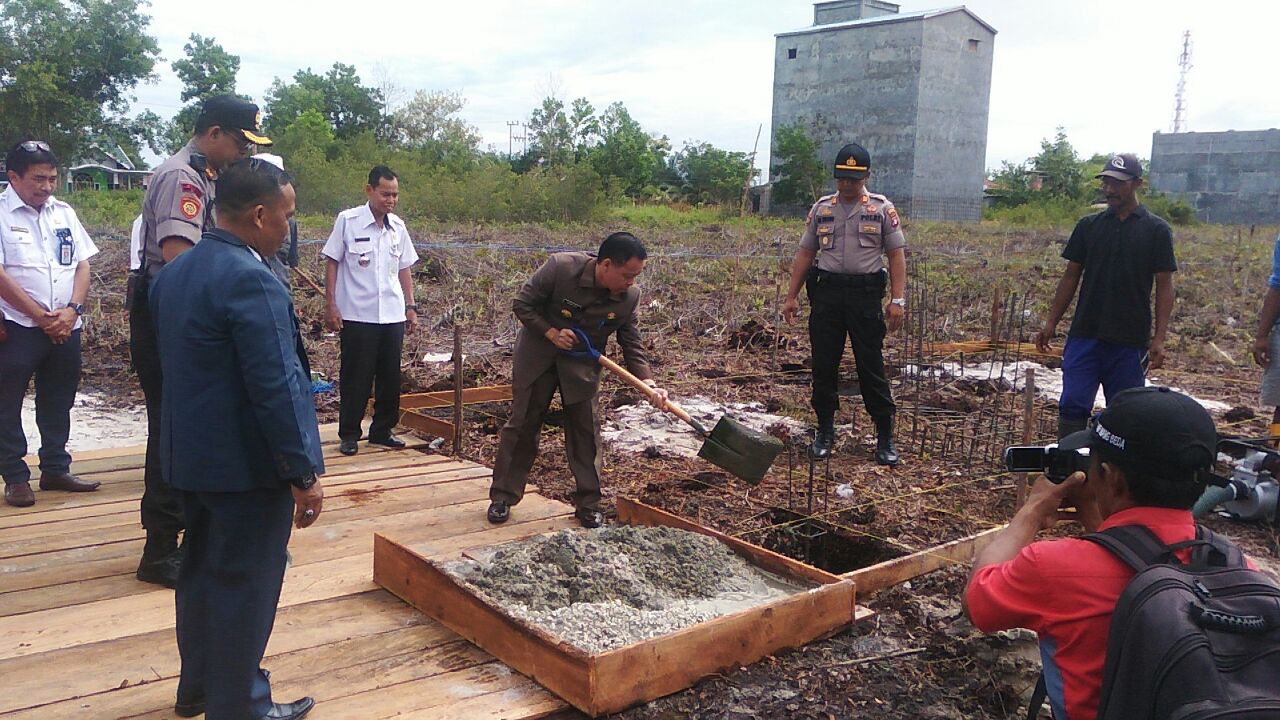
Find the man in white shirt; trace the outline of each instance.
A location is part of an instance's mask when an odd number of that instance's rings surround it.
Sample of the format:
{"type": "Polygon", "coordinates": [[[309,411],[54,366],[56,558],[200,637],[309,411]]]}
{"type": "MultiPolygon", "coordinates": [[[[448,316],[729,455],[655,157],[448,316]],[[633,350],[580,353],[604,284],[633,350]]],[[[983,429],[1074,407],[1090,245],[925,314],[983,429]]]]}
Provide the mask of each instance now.
{"type": "Polygon", "coordinates": [[[0,344],[0,472],[5,484],[5,502],[16,507],[33,506],[35,499],[26,462],[27,444],[21,421],[21,406],[33,375],[35,380],[36,421],[41,435],[39,485],[42,490],[93,491],[100,483],[82,481],[70,473],[71,456],[65,451],[70,431],[70,411],[78,389],[81,367],[81,321],[90,281],[89,258],[99,252],[71,207],[51,195],[58,179],[57,160],[48,144],[40,141],[24,141],[12,147],[5,156],[9,186],[0,196],[0,307],[5,339],[0,344]]]}
{"type": "Polygon", "coordinates": [[[347,455],[356,454],[368,397],[374,395],[374,412],[368,435],[369,442],[393,448],[404,447],[404,442],[391,433],[399,418],[400,362],[405,332],[412,333],[418,321],[410,267],[419,260],[403,220],[393,213],[399,194],[397,174],[381,164],[370,171],[366,192],[369,203],[340,213],[322,253],[326,258],[326,328],[341,333],[339,430],[340,452],[347,455]]]}

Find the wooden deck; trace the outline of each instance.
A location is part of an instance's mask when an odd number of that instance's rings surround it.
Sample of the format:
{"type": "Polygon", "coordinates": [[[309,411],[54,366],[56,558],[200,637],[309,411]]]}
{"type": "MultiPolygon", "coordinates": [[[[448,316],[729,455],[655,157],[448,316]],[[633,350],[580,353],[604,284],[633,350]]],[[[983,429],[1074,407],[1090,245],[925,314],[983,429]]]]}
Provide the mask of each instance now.
{"type": "MultiPolygon", "coordinates": [[[[390,533],[427,555],[440,555],[576,525],[569,506],[529,493],[509,523],[492,527],[484,518],[490,469],[411,449],[390,451],[362,444],[358,456],[338,455],[334,428],[326,427],[325,510],[315,527],[294,533],[289,546],[292,557],[264,666],[272,672],[274,699],[286,702],[308,693],[318,702],[309,719],[372,719],[394,717],[455,719],[574,717],[566,703],[383,590],[372,582],[373,531],[390,533]]],[[[36,492],[37,505],[23,509],[0,506],[0,718],[171,718],[179,669],[172,591],[137,582],[132,576],[144,541],[137,514],[142,488],[142,447],[77,454],[73,471],[104,483],[96,493],[36,492]]]]}

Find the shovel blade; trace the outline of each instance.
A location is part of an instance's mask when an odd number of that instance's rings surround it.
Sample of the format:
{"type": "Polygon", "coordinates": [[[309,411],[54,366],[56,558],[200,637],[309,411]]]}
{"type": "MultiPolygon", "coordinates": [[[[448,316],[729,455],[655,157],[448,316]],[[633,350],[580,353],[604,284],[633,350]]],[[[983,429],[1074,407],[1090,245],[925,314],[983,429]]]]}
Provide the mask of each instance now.
{"type": "Polygon", "coordinates": [[[783,448],[781,440],[768,434],[754,430],[727,416],[722,416],[700,449],[698,456],[752,484],[759,483],[783,448]]]}

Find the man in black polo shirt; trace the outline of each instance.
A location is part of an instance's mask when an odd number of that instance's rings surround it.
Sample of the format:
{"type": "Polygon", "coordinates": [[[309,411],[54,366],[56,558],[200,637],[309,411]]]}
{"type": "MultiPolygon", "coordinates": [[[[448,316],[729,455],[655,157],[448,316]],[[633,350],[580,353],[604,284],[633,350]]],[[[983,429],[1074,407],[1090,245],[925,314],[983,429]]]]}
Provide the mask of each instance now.
{"type": "Polygon", "coordinates": [[[1145,362],[1153,369],[1161,367],[1165,356],[1164,342],[1174,298],[1172,275],[1176,270],[1171,231],[1167,223],[1138,203],[1137,192],[1142,184],[1142,165],[1134,154],[1113,155],[1099,175],[1108,209],[1079,220],[1061,256],[1069,262],[1058,284],[1044,328],[1036,335],[1036,346],[1044,353],[1079,286],[1079,298],[1062,356],[1063,388],[1059,405],[1059,438],[1085,428],[1100,383],[1108,399],[1123,390],[1145,384],[1145,362]],[[1155,285],[1155,326],[1152,334],[1151,289],[1155,285]]]}

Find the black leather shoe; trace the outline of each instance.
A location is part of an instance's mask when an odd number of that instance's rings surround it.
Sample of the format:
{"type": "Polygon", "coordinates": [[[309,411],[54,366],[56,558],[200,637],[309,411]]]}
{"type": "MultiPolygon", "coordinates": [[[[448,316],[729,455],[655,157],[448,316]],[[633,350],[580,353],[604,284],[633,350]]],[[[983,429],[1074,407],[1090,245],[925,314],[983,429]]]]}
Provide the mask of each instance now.
{"type": "Polygon", "coordinates": [[[100,485],[100,481],[85,481],[69,473],[42,473],[39,480],[39,487],[43,490],[61,490],[71,492],[90,492],[96,490],[100,485]]]}
{"type": "Polygon", "coordinates": [[[510,513],[510,509],[508,503],[497,501],[492,501],[487,511],[487,517],[489,522],[495,524],[500,524],[505,522],[509,519],[510,513]]]}
{"type": "Polygon", "coordinates": [[[874,454],[876,462],[881,465],[893,466],[897,465],[900,459],[893,438],[894,417],[893,415],[876,418],[875,422],[877,430],[877,446],[874,454]]]}
{"type": "Polygon", "coordinates": [[[34,494],[29,482],[22,482],[20,483],[6,483],[4,489],[4,498],[6,503],[15,507],[29,507],[35,504],[35,499],[34,494]]]}
{"type": "Polygon", "coordinates": [[[601,527],[604,523],[604,518],[601,512],[595,510],[579,509],[575,512],[575,516],[583,528],[593,529],[601,527]]]}
{"type": "Polygon", "coordinates": [[[340,440],[339,452],[345,455],[349,456],[357,454],[358,450],[358,444],[357,440],[340,440]]]}
{"type": "Polygon", "coordinates": [[[370,438],[367,443],[374,445],[378,445],[394,449],[401,449],[406,447],[406,442],[393,435],[390,435],[385,438],[379,439],[370,438]]]}
{"type": "Polygon", "coordinates": [[[144,554],[135,574],[136,579],[143,582],[160,585],[172,589],[176,588],[184,557],[184,550],[180,547],[157,559],[150,559],[144,554]]]}
{"type": "Polygon", "coordinates": [[[832,453],[835,441],[835,432],[834,427],[829,427],[819,426],[815,433],[815,438],[810,447],[810,453],[813,458],[820,460],[829,458],[832,453]]]}
{"type": "Polygon", "coordinates": [[[275,703],[262,720],[299,720],[308,714],[316,704],[312,697],[304,697],[289,704],[275,703]]]}

